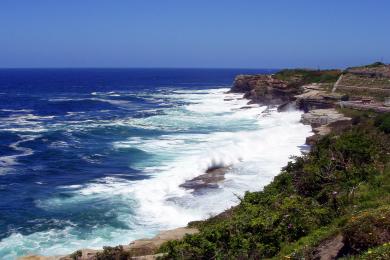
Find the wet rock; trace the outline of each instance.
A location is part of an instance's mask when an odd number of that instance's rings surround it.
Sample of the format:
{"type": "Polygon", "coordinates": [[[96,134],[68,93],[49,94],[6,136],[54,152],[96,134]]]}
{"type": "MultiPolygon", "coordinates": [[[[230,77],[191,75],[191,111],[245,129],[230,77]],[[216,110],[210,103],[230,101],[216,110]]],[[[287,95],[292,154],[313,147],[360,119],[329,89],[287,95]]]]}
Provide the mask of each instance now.
{"type": "Polygon", "coordinates": [[[206,171],[207,172],[203,174],[185,182],[185,183],[181,184],[180,187],[193,190],[196,192],[202,189],[211,188],[218,188],[218,183],[224,180],[224,176],[225,174],[229,169],[229,167],[214,167],[216,168],[211,168],[206,171]]]}

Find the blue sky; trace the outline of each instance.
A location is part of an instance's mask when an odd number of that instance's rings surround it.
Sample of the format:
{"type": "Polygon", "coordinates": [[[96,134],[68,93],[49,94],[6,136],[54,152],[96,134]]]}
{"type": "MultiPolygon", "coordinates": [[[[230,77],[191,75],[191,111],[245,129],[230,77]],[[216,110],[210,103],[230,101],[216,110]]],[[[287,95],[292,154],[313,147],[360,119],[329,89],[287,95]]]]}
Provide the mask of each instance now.
{"type": "Polygon", "coordinates": [[[382,59],[386,62],[390,62],[390,1],[386,0],[268,0],[126,0],[0,0],[0,67],[138,67],[263,68],[304,67],[341,67],[367,63],[382,59]]]}

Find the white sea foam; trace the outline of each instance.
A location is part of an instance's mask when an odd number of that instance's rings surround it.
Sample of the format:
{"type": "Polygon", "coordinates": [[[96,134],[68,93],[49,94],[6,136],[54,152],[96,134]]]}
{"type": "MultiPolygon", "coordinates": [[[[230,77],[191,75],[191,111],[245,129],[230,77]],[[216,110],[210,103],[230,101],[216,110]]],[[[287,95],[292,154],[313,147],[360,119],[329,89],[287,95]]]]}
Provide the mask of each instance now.
{"type": "Polygon", "coordinates": [[[105,125],[129,125],[142,128],[169,130],[172,134],[163,135],[158,138],[149,138],[134,137],[113,143],[113,148],[118,150],[136,148],[149,154],[151,158],[132,166],[148,174],[150,178],[137,181],[131,181],[117,177],[105,177],[86,184],[65,186],[59,189],[71,195],[64,197],[55,197],[45,200],[36,201],[36,206],[48,211],[71,208],[83,203],[87,205],[96,201],[104,201],[113,207],[109,210],[116,213],[118,219],[129,228],[115,228],[108,224],[84,233],[81,239],[78,227],[70,225],[65,230],[52,230],[25,235],[16,233],[0,242],[0,246],[11,258],[17,254],[29,252],[49,255],[68,253],[82,247],[98,248],[104,245],[126,244],[131,240],[154,235],[160,230],[186,225],[189,221],[201,219],[220,212],[238,202],[236,195],[242,195],[247,190],[258,190],[271,181],[292,155],[300,155],[300,147],[310,133],[310,128],[299,123],[301,112],[297,111],[279,113],[275,110],[264,112],[266,108],[253,104],[250,108],[242,109],[248,103],[239,94],[226,94],[227,88],[195,91],[177,91],[169,95],[157,92],[149,97],[153,99],[178,100],[184,102],[188,105],[165,109],[163,114],[144,118],[98,122],[91,122],[82,127],[94,127],[94,124],[105,125]],[[203,173],[210,167],[231,166],[219,188],[198,195],[179,186],[181,184],[203,173]]]}
{"type": "Polygon", "coordinates": [[[133,193],[140,206],[138,213],[145,222],[158,223],[165,228],[170,228],[185,224],[192,220],[203,218],[221,211],[236,202],[235,194],[241,194],[246,190],[254,190],[259,189],[271,180],[285,164],[291,155],[299,155],[300,151],[298,147],[304,143],[306,136],[311,132],[310,127],[302,125],[299,121],[301,113],[297,111],[282,113],[271,110],[267,116],[261,116],[265,108],[253,104],[251,109],[239,109],[247,103],[236,94],[225,94],[225,89],[194,92],[173,95],[169,98],[184,99],[191,104],[185,107],[184,117],[174,118],[171,113],[149,118],[155,122],[165,121],[168,125],[177,119],[181,125],[192,124],[201,126],[222,124],[225,131],[201,134],[184,134],[169,136],[163,136],[157,140],[144,140],[133,138],[126,142],[114,143],[115,148],[120,148],[126,146],[135,147],[150,153],[154,153],[161,158],[160,166],[146,167],[142,169],[154,177],[133,184],[129,191],[133,193]],[[214,191],[204,196],[195,196],[178,186],[186,180],[191,179],[203,173],[210,167],[233,166],[233,170],[227,174],[223,189],[214,191]],[[171,201],[182,201],[179,205],[171,201]],[[209,198],[214,195],[215,201],[209,198]]]}
{"type": "MultiPolygon", "coordinates": [[[[48,100],[48,101],[53,102],[58,102],[77,101],[97,101],[107,103],[114,105],[121,106],[126,106],[130,104],[130,102],[123,100],[116,100],[101,98],[93,97],[91,98],[53,98],[48,100]]],[[[107,96],[115,97],[119,97],[121,95],[117,94],[111,94],[107,96]]]]}
{"type": "Polygon", "coordinates": [[[22,113],[28,112],[32,112],[34,110],[28,109],[0,109],[0,111],[7,112],[22,113]]]}
{"type": "Polygon", "coordinates": [[[0,118],[0,131],[16,132],[21,133],[25,132],[32,133],[44,132],[48,130],[43,126],[43,122],[50,120],[54,118],[54,116],[39,116],[29,113],[28,114],[29,110],[18,110],[12,112],[15,112],[7,117],[0,118]]]}
{"type": "Polygon", "coordinates": [[[33,135],[35,136],[29,135],[18,135],[21,139],[9,145],[9,147],[13,149],[14,151],[18,152],[17,154],[13,155],[4,156],[0,157],[0,175],[8,173],[12,168],[12,166],[17,165],[18,163],[17,159],[20,157],[28,156],[33,154],[35,152],[31,149],[26,147],[21,146],[23,143],[34,140],[40,136],[33,135]]]}
{"type": "MultiPolygon", "coordinates": [[[[137,183],[133,189],[134,195],[140,203],[139,213],[146,222],[157,222],[168,228],[184,225],[192,220],[203,218],[221,211],[235,203],[235,194],[242,195],[245,190],[254,190],[259,189],[271,180],[285,164],[290,155],[300,155],[299,145],[303,144],[307,135],[311,130],[307,127],[299,124],[300,112],[282,113],[274,112],[271,116],[263,119],[265,121],[272,121],[273,126],[253,131],[221,132],[207,135],[199,139],[197,144],[192,144],[192,148],[179,147],[175,143],[172,147],[168,147],[161,153],[176,153],[175,160],[164,162],[161,167],[146,168],[145,171],[150,171],[154,177],[137,183]],[[178,186],[182,183],[203,173],[210,167],[233,166],[233,170],[227,175],[227,181],[222,184],[223,189],[217,190],[204,196],[194,196],[178,186]],[[181,201],[181,205],[174,204],[175,199],[181,201]]],[[[154,146],[162,148],[161,143],[154,146]]],[[[271,122],[263,122],[267,125],[271,125],[271,122]]],[[[149,142],[146,147],[151,147],[149,142]]]]}

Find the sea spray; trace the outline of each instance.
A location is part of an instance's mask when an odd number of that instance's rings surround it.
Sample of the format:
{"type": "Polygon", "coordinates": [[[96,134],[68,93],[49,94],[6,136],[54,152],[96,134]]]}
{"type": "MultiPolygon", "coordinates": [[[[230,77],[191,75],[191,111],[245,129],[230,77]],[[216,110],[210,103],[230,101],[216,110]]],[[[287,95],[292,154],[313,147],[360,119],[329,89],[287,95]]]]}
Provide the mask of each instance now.
{"type": "Polygon", "coordinates": [[[248,101],[239,94],[228,94],[228,88],[192,88],[169,87],[137,90],[95,91],[83,93],[41,96],[35,101],[33,108],[11,109],[2,112],[0,131],[10,136],[3,140],[10,153],[1,156],[16,156],[14,162],[1,180],[0,191],[6,194],[4,203],[13,207],[12,214],[5,211],[7,227],[0,240],[0,257],[6,259],[31,253],[48,255],[65,254],[80,248],[99,248],[105,245],[125,244],[134,239],[153,236],[161,230],[187,225],[189,221],[201,219],[220,212],[237,203],[236,195],[241,195],[247,190],[259,190],[275,176],[286,163],[291,155],[299,155],[301,146],[310,132],[310,127],[300,124],[301,111],[280,112],[257,104],[247,105],[248,101]],[[210,168],[229,166],[224,179],[215,189],[205,189],[199,193],[180,187],[183,183],[202,174],[210,168]]]}

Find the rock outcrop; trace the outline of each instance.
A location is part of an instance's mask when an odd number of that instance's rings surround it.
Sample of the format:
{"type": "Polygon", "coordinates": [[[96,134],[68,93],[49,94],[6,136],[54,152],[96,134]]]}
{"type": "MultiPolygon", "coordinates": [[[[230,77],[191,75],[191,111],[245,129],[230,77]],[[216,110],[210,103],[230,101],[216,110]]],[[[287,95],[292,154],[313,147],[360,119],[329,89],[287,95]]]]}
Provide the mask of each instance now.
{"type": "Polygon", "coordinates": [[[295,95],[297,107],[302,110],[306,112],[315,109],[324,109],[331,108],[335,107],[335,103],[341,100],[343,97],[342,95],[334,93],[330,93],[324,90],[324,87],[320,84],[316,84],[315,83],[311,84],[302,86],[302,94],[295,95]]]}
{"type": "MultiPolygon", "coordinates": [[[[292,106],[302,110],[306,113],[302,117],[302,123],[312,125],[314,134],[306,140],[307,144],[313,144],[318,138],[331,132],[331,128],[335,126],[346,125],[350,125],[350,118],[345,117],[335,109],[339,103],[345,97],[341,94],[331,92],[328,85],[319,83],[312,83],[304,85],[300,85],[303,81],[296,77],[296,80],[282,80],[277,78],[273,75],[240,75],[236,77],[231,90],[233,92],[244,93],[244,98],[248,98],[251,102],[260,103],[267,105],[278,105],[280,112],[292,106]]],[[[188,183],[184,185],[195,184],[193,183],[188,183]]]]}
{"type": "Polygon", "coordinates": [[[203,190],[204,189],[214,188],[218,188],[218,183],[223,181],[225,179],[224,175],[229,169],[229,167],[215,167],[217,168],[212,168],[208,169],[205,173],[185,182],[179,186],[188,189],[192,190],[195,192],[199,192],[203,190]]]}
{"type": "Polygon", "coordinates": [[[244,93],[244,98],[250,99],[254,103],[261,103],[267,105],[280,105],[287,102],[292,100],[294,95],[298,93],[299,89],[294,85],[282,80],[277,79],[271,75],[240,75],[235,78],[231,91],[231,92],[244,93]]]}
{"type": "Polygon", "coordinates": [[[318,126],[326,125],[339,121],[350,120],[350,118],[346,117],[335,109],[333,108],[329,108],[331,109],[316,109],[309,111],[309,112],[302,115],[302,123],[307,124],[309,124],[315,127],[320,127],[318,126]]]}
{"type": "Polygon", "coordinates": [[[338,128],[349,127],[351,118],[347,117],[340,113],[334,108],[330,108],[328,109],[315,109],[308,112],[302,115],[302,120],[301,118],[302,123],[311,125],[313,129],[314,135],[307,138],[306,143],[310,145],[314,143],[320,138],[325,135],[329,134],[333,128],[338,128]]]}
{"type": "Polygon", "coordinates": [[[347,108],[364,111],[373,111],[379,113],[390,113],[390,108],[389,106],[384,104],[384,102],[372,101],[368,103],[365,103],[359,100],[360,101],[343,101],[338,104],[339,106],[343,108],[347,108]]]}

